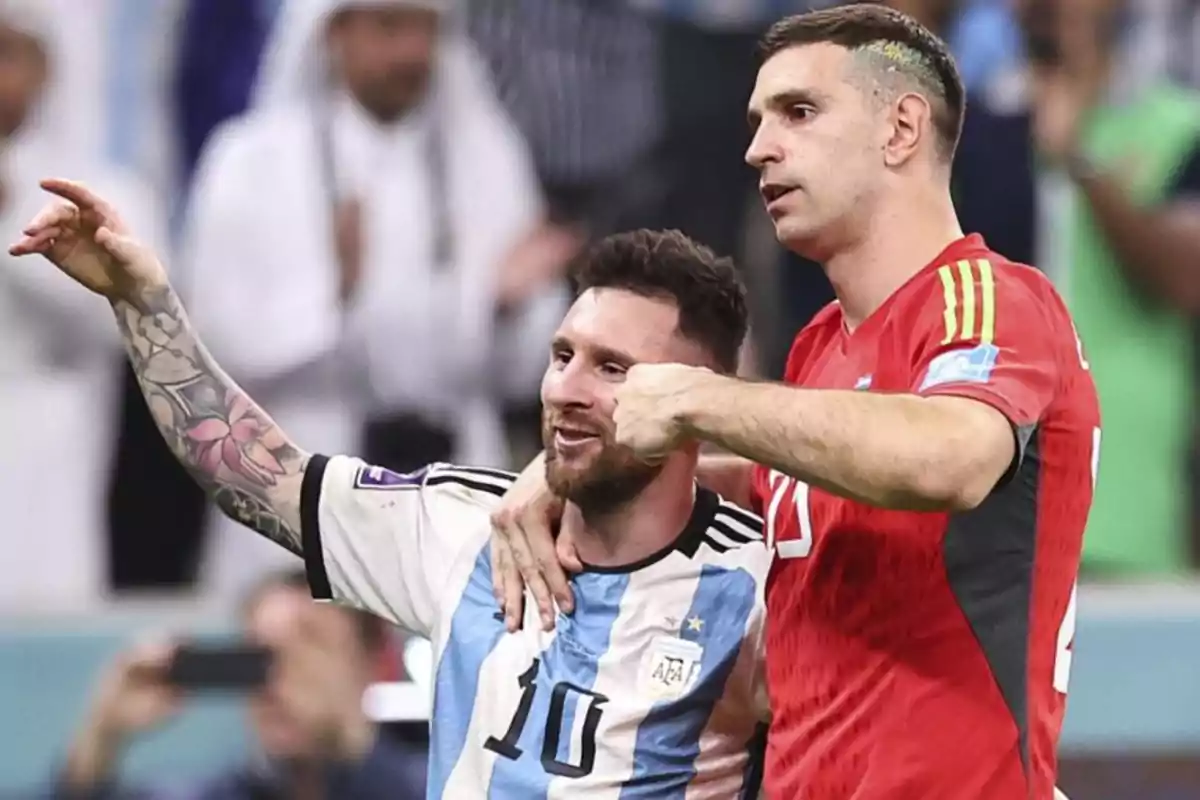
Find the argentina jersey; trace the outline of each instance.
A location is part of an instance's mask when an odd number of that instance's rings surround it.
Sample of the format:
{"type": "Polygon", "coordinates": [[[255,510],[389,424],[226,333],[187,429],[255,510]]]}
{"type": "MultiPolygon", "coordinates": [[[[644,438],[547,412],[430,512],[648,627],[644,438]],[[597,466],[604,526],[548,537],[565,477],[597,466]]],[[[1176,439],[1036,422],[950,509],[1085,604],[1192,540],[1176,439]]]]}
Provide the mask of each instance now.
{"type": "Polygon", "coordinates": [[[430,639],[435,654],[427,797],[532,800],[539,798],[732,798],[756,796],[767,715],[763,677],[764,588],[771,557],[763,541],[761,519],[699,489],[691,520],[669,548],[626,568],[589,568],[572,579],[577,605],[573,615],[558,615],[554,632],[542,632],[532,601],[522,630],[509,634],[493,592],[489,553],[490,515],[515,477],[501,471],[434,465],[411,475],[399,475],[351,458],[314,456],[306,471],[301,499],[305,563],[314,597],[360,607],[430,639]]]}

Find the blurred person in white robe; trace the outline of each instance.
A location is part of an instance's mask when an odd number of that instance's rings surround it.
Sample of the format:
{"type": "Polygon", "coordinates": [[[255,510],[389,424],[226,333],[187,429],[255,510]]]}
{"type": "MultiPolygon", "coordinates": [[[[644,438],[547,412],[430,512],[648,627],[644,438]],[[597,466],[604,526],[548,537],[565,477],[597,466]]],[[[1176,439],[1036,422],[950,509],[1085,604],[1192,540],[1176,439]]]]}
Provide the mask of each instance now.
{"type": "MultiPolygon", "coordinates": [[[[559,273],[576,243],[547,232],[538,181],[524,141],[499,104],[483,66],[464,34],[453,0],[288,0],[262,64],[253,111],[216,131],[200,160],[185,223],[178,281],[195,322],[218,359],[304,447],[330,452],[359,451],[392,469],[412,469],[434,459],[509,466],[500,408],[506,398],[535,398],[547,341],[567,301],[559,273]]],[[[205,583],[229,597],[262,571],[292,557],[221,519],[209,539],[205,583]]]]}
{"type": "MultiPolygon", "coordinates": [[[[116,383],[122,352],[106,313],[80,301],[70,282],[2,254],[8,262],[0,272],[0,517],[9,569],[0,585],[0,611],[87,609],[105,595],[106,562],[104,504],[114,432],[116,383]]],[[[146,189],[128,175],[100,165],[77,128],[85,122],[71,113],[71,72],[59,69],[63,58],[59,24],[68,8],[62,0],[0,0],[0,235],[15,235],[41,204],[38,180],[48,174],[72,174],[82,169],[128,201],[129,213],[159,235],[162,228],[146,189]]]]}

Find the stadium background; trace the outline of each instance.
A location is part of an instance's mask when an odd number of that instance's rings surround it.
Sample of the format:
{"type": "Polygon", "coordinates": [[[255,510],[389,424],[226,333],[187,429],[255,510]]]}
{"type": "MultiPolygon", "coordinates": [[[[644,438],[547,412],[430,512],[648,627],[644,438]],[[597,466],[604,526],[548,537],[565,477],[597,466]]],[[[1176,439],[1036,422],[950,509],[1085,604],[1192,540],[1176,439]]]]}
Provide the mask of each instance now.
{"type": "MultiPolygon", "coordinates": [[[[749,371],[774,375],[791,332],[829,296],[819,271],[781,255],[754,209],[753,182],[739,164],[745,133],[741,108],[753,69],[752,43],[765,21],[806,3],[705,0],[466,0],[470,32],[491,69],[496,90],[532,148],[553,224],[594,234],[629,225],[676,226],[742,259],[756,299],[757,330],[749,371]]],[[[72,146],[140,177],[177,233],[187,214],[183,202],[195,162],[214,127],[247,107],[259,58],[287,0],[95,0],[85,5],[44,3],[63,45],[58,78],[72,86],[65,125],[84,132],[72,146]]],[[[196,521],[195,500],[152,454],[113,478],[149,495],[178,498],[167,517],[120,520],[94,532],[94,555],[61,557],[101,559],[109,584],[94,598],[0,599],[0,797],[47,784],[82,713],[99,670],[119,649],[147,631],[230,632],[235,592],[197,578],[204,527],[196,521]]],[[[1116,562],[1082,586],[1060,783],[1075,800],[1178,800],[1200,797],[1200,588],[1194,573],[1194,531],[1178,530],[1181,546],[1167,563],[1116,562]]],[[[1182,86],[1200,86],[1200,3],[1133,0],[1124,6],[1113,83],[1134,85],[1168,76],[1182,86]]],[[[127,761],[127,775],[169,782],[207,773],[249,752],[238,698],[190,702],[182,718],[137,746],[127,761]]],[[[893,3],[936,24],[956,49],[971,93],[984,97],[1023,61],[1022,41],[1010,0],[911,0],[893,3]]],[[[379,689],[370,708],[400,736],[419,737],[425,710],[421,686],[405,683],[379,689]]],[[[1,525],[7,573],[16,573],[39,546],[40,531],[1,525]]],[[[505,407],[513,460],[528,450],[529,396],[516,394],[505,407]]],[[[154,447],[126,416],[94,421],[120,436],[121,453],[154,447]]],[[[1023,210],[997,201],[985,222],[1003,231],[1023,210]]],[[[422,675],[420,647],[397,641],[396,653],[408,653],[412,675],[422,675]]],[[[10,24],[22,2],[0,1],[0,26],[10,24]]],[[[1017,158],[1027,143],[1006,141],[994,158],[1017,158]]],[[[23,501],[0,486],[0,498],[10,509],[23,501]]],[[[1086,7],[1120,0],[1060,0],[1086,7]]],[[[12,325],[2,336],[35,336],[12,325]]],[[[0,399],[11,380],[0,370],[0,399]]],[[[1134,550],[1140,531],[1127,531],[1134,550]]],[[[72,486],[58,490],[69,503],[72,486]]]]}

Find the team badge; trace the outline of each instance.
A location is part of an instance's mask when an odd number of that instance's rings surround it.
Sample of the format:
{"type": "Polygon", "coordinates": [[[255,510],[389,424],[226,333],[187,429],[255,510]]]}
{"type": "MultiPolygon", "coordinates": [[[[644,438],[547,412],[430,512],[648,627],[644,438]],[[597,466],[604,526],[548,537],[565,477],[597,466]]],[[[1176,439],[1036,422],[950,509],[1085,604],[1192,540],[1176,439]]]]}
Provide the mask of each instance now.
{"type": "Polygon", "coordinates": [[[698,643],[675,637],[664,637],[654,639],[643,662],[639,683],[642,693],[660,700],[678,699],[692,689],[700,674],[704,648],[698,643]]]}
{"type": "Polygon", "coordinates": [[[923,391],[929,388],[950,383],[985,383],[989,380],[996,363],[1000,351],[992,344],[981,344],[973,348],[954,350],[940,354],[931,361],[918,391],[923,391]]]}

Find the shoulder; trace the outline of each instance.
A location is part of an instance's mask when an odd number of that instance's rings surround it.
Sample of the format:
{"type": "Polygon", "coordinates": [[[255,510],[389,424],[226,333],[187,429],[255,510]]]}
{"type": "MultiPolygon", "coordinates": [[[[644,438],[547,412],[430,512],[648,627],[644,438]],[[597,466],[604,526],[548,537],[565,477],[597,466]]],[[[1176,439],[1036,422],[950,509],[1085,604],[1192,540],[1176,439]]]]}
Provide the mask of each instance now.
{"type": "Polygon", "coordinates": [[[1061,302],[1051,281],[1037,268],[1011,260],[996,251],[980,249],[947,259],[917,277],[904,289],[905,311],[913,311],[922,308],[940,319],[949,312],[959,315],[964,307],[971,309],[972,315],[978,318],[994,313],[998,305],[1003,305],[1006,311],[1020,313],[1050,303],[1056,305],[1061,302]]]}
{"type": "Polygon", "coordinates": [[[1048,321],[1070,320],[1066,304],[1050,279],[1039,269],[1033,266],[1009,260],[999,254],[991,253],[989,257],[993,272],[997,305],[1003,307],[1003,312],[1015,318],[1025,320],[1038,315],[1048,321]]]}
{"type": "Polygon", "coordinates": [[[312,117],[307,108],[296,105],[274,109],[251,111],[223,122],[213,132],[204,148],[203,161],[210,165],[221,165],[229,168],[262,163],[264,156],[270,162],[281,152],[280,147],[291,141],[307,137],[313,124],[312,117]]]}
{"type": "Polygon", "coordinates": [[[463,466],[444,463],[438,463],[427,467],[425,486],[440,486],[456,489],[466,493],[489,496],[497,498],[502,496],[510,489],[517,479],[517,474],[508,471],[488,468],[463,466]]]}
{"type": "Polygon", "coordinates": [[[315,456],[309,469],[316,471],[327,488],[333,481],[343,490],[376,497],[384,505],[389,505],[394,495],[408,491],[428,490],[435,495],[444,496],[486,507],[494,506],[514,483],[517,477],[514,473],[490,468],[460,466],[447,463],[434,463],[409,473],[401,473],[379,466],[369,464],[357,458],[340,456],[327,459],[315,456]]]}
{"type": "Polygon", "coordinates": [[[706,534],[722,541],[726,549],[764,541],[764,522],[762,518],[718,496],[716,506],[706,534]]]}
{"type": "Polygon", "coordinates": [[[753,580],[754,585],[759,585],[765,580],[772,556],[766,545],[764,534],[764,521],[757,515],[717,496],[711,516],[694,541],[693,550],[689,555],[698,563],[700,569],[744,570],[753,580]]]}

